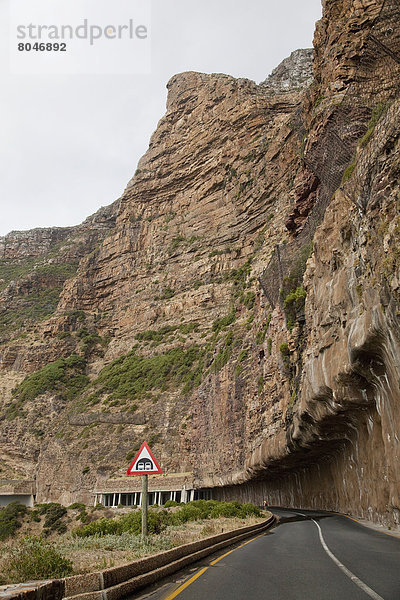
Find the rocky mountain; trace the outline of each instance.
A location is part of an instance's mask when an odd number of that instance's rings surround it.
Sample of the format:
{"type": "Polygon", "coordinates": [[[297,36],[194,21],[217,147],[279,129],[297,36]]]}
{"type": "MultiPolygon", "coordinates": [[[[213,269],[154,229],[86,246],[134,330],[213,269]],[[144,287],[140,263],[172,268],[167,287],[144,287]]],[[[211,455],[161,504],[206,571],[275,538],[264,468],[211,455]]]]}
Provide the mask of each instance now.
{"type": "Polygon", "coordinates": [[[399,7],[395,0],[342,0],[324,3],[324,15],[316,27],[314,50],[295,51],[261,84],[224,75],[179,73],[168,82],[167,109],[121,199],[76,228],[13,233],[0,240],[2,286],[0,299],[1,477],[5,479],[36,479],[38,501],[91,501],[93,490],[122,475],[138,444],[146,437],[167,473],[190,474],[197,488],[212,488],[215,497],[340,510],[397,526],[400,518],[399,457],[399,211],[399,7]]]}

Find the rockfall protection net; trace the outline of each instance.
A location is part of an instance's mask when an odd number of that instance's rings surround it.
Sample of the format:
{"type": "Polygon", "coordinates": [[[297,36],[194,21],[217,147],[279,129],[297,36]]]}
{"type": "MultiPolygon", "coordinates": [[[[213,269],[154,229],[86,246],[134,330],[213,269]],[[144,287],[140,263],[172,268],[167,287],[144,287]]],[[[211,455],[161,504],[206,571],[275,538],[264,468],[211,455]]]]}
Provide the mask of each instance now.
{"type": "MultiPolygon", "coordinates": [[[[346,192],[361,209],[365,208],[368,196],[368,182],[374,166],[374,157],[390,136],[395,134],[392,130],[395,116],[390,102],[398,96],[400,84],[400,0],[385,0],[381,10],[370,31],[352,83],[348,88],[337,108],[332,112],[325,130],[318,140],[308,148],[304,158],[304,163],[320,182],[317,200],[302,230],[292,241],[276,247],[268,265],[259,280],[263,290],[272,307],[280,301],[280,289],[285,278],[289,276],[301,253],[305,253],[310,246],[317,227],[322,222],[325,211],[334,193],[347,178],[346,192]],[[374,144],[368,144],[368,135],[372,133],[372,127],[368,131],[368,124],[373,117],[377,121],[373,130],[374,144]],[[361,139],[361,148],[354,163],[356,148],[361,139]]],[[[299,108],[294,118],[294,127],[301,136],[305,131],[299,108]]]]}

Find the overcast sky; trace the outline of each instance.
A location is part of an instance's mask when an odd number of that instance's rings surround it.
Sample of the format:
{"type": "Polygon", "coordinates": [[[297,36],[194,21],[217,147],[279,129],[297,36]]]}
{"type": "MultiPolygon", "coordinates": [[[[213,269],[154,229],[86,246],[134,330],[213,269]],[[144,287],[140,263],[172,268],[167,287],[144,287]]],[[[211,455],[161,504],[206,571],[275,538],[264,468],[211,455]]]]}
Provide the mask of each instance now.
{"type": "MultiPolygon", "coordinates": [[[[139,158],[146,151],[151,134],[165,111],[166,83],[173,74],[187,70],[222,73],[262,81],[280,61],[297,48],[311,47],[315,22],[321,15],[320,0],[249,0],[242,2],[227,0],[151,0],[151,19],[149,32],[152,56],[151,73],[143,75],[10,75],[8,62],[9,4],[20,0],[0,0],[0,131],[0,187],[1,209],[0,234],[37,227],[76,225],[102,206],[108,205],[120,196],[135,170],[139,158]]],[[[110,9],[112,0],[84,0],[94,2],[100,18],[102,7],[110,9]]],[[[59,6],[69,0],[53,0],[55,15],[59,6]]],[[[129,62],[129,52],[121,58],[129,62]]]]}

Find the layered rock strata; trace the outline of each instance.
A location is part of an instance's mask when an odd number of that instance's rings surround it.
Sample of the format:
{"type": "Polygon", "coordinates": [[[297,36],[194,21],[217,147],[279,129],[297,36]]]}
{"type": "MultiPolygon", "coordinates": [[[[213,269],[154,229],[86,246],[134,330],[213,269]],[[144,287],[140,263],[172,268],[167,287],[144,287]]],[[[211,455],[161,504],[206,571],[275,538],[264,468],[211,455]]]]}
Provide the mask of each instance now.
{"type": "MultiPolygon", "coordinates": [[[[399,523],[398,423],[399,263],[397,240],[399,229],[399,108],[395,90],[398,71],[377,59],[368,81],[368,104],[354,110],[348,127],[331,128],[338,107],[352,84],[377,26],[388,33],[384,42],[396,44],[396,32],[390,27],[397,10],[393,1],[345,0],[325,3],[323,19],[317,24],[314,53],[314,82],[309,86],[311,51],[296,52],[262,84],[226,76],[183,72],[168,83],[167,110],[121,199],[116,219],[112,218],[95,244],[79,246],[77,272],[63,279],[56,310],[33,321],[31,328],[6,332],[1,352],[3,472],[11,479],[36,476],[38,500],[91,501],[94,489],[114,489],[140,441],[147,437],[166,473],[185,473],[198,488],[213,487],[215,497],[237,497],[280,504],[342,510],[394,525],[399,523]],[[353,143],[348,165],[332,163],[326,150],[326,134],[353,143]],[[23,379],[61,357],[61,379],[55,383],[48,371],[40,371],[40,381],[47,376],[47,388],[16,387],[23,379]],[[258,280],[268,265],[278,243],[283,249],[274,290],[261,288],[258,280]],[[321,197],[340,174],[338,188],[310,230],[321,197]],[[310,238],[285,260],[284,251],[308,229],[310,238]],[[81,389],[68,387],[68,379],[82,382],[81,389]],[[377,107],[373,108],[373,88],[379,89],[377,107]]],[[[1,244],[8,261],[25,252],[20,233],[1,244]]],[[[23,297],[35,275],[28,273],[3,293],[23,297]]]]}

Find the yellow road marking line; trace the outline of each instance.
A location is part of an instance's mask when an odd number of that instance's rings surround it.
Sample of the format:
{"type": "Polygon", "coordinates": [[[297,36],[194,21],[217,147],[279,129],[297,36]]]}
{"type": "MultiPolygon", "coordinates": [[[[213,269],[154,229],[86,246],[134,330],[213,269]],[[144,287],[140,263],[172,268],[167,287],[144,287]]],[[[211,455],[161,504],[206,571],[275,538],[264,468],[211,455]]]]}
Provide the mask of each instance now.
{"type": "Polygon", "coordinates": [[[171,600],[177,596],[185,589],[190,585],[208,569],[210,567],[203,567],[205,568],[201,569],[198,573],[191,577],[188,581],[183,584],[176,590],[172,594],[165,598],[165,600],[171,600]]]}
{"type": "Polygon", "coordinates": [[[350,517],[350,516],[343,513],[338,513],[338,514],[347,518],[359,524],[364,527],[373,531],[387,535],[396,539],[400,539],[399,536],[385,531],[381,531],[378,529],[373,528],[375,527],[369,527],[356,519],[354,517],[350,517]]]}
{"type": "Polygon", "coordinates": [[[230,554],[235,551],[239,549],[258,538],[262,536],[263,534],[260,535],[255,537],[249,540],[237,547],[232,549],[232,550],[219,557],[210,563],[210,567],[211,565],[213,566],[222,559],[230,554]]]}
{"type": "Polygon", "coordinates": [[[193,576],[170,595],[163,600],[172,600],[175,598],[183,591],[188,587],[198,578],[208,570],[210,566],[213,566],[226,556],[239,549],[251,542],[263,536],[265,534],[262,534],[256,537],[249,540],[237,547],[219,557],[213,561],[206,567],[202,568],[198,573],[193,576]]]}

